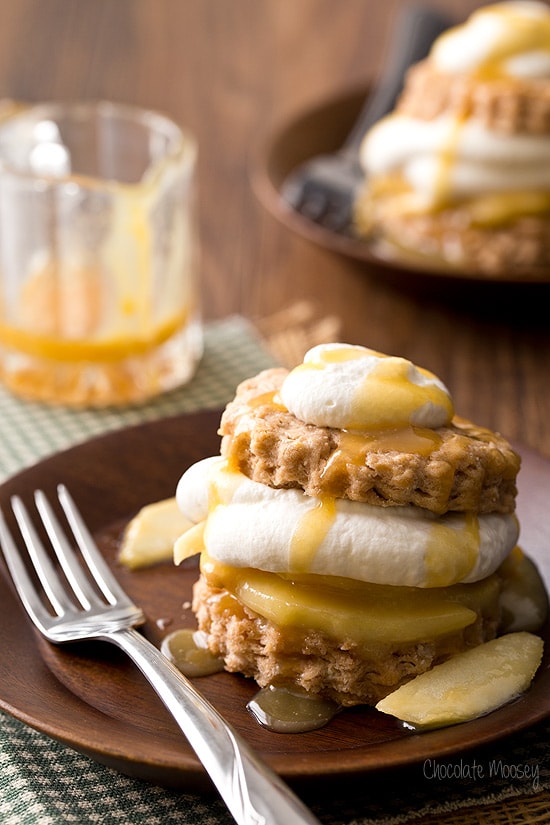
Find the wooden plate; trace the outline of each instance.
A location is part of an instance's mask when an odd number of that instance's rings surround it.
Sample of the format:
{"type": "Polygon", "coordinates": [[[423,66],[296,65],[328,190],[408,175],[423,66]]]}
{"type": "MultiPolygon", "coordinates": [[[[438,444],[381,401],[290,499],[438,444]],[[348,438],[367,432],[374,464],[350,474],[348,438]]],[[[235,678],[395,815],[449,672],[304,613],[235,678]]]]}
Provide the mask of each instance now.
{"type": "MultiPolygon", "coordinates": [[[[0,707],[15,717],[96,760],[128,774],[166,786],[196,788],[207,782],[202,768],[176,726],[139,673],[116,649],[101,643],[56,648],[45,643],[32,632],[3,570],[0,579],[0,707]]],[[[144,631],[157,645],[166,633],[178,627],[195,625],[188,603],[197,572],[195,560],[176,568],[169,563],[132,574],[116,564],[117,541],[124,523],[144,504],[173,495],[179,475],[195,460],[219,452],[218,412],[208,412],[148,423],[102,436],[45,460],[7,481],[0,489],[0,505],[7,514],[10,496],[16,493],[28,501],[37,486],[53,496],[58,482],[67,484],[123,586],[144,609],[148,618],[144,631]]],[[[241,676],[224,673],[196,680],[201,690],[282,776],[294,784],[334,780],[415,764],[424,759],[447,755],[489,742],[525,728],[545,718],[550,712],[549,627],[545,631],[547,657],[530,691],[519,700],[477,721],[416,736],[370,708],[342,712],[323,730],[295,735],[274,734],[260,727],[244,708],[255,691],[255,685],[241,676]]],[[[524,548],[539,562],[550,582],[550,525],[547,508],[550,492],[550,462],[524,449],[519,506],[524,548]]]]}
{"type": "Polygon", "coordinates": [[[409,257],[406,261],[353,236],[349,228],[341,232],[329,230],[310,220],[290,207],[281,196],[282,186],[288,175],[302,163],[318,155],[336,151],[349,133],[369,91],[368,87],[361,87],[324,101],[284,123],[260,139],[251,159],[251,179],[255,193],[266,208],[276,219],[293,232],[326,249],[360,262],[366,271],[381,279],[404,286],[427,287],[441,286],[454,290],[468,284],[484,285],[489,290],[496,286],[501,294],[504,285],[510,290],[515,286],[531,287],[530,292],[547,292],[550,274],[531,273],[519,274],[511,270],[491,279],[479,272],[430,264],[426,259],[409,257]]]}

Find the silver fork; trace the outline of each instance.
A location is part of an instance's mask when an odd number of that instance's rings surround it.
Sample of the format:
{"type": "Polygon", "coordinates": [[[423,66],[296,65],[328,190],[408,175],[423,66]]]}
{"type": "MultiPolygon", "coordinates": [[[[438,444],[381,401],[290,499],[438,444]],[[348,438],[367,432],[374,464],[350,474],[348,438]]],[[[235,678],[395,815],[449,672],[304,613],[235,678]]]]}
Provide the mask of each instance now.
{"type": "Polygon", "coordinates": [[[435,38],[450,26],[450,20],[442,13],[431,8],[411,7],[403,10],[396,23],[381,80],[375,91],[366,101],[352,129],[341,148],[332,154],[318,155],[293,170],[283,183],[281,190],[282,198],[295,210],[310,220],[336,232],[351,232],[352,208],[357,190],[365,177],[359,162],[359,152],[362,140],[368,129],[394,107],[397,97],[402,88],[405,73],[409,67],[426,56],[435,38]]]}
{"type": "Polygon", "coordinates": [[[19,497],[12,497],[12,508],[26,549],[44,592],[39,592],[0,510],[0,540],[4,556],[17,592],[33,623],[50,642],[57,644],[82,640],[101,640],[113,643],[127,653],[151,684],[180,727],[239,825],[320,825],[319,821],[291,790],[258,756],[195,688],[135,627],[144,622],[144,614],[130,599],[115,579],[94,541],[65,486],[59,484],[58,497],[73,535],[68,537],[44,493],[38,489],[34,496],[37,511],[55,554],[48,551],[35,528],[29,512],[19,497]],[[69,586],[63,582],[53,561],[56,556],[69,586]]]}

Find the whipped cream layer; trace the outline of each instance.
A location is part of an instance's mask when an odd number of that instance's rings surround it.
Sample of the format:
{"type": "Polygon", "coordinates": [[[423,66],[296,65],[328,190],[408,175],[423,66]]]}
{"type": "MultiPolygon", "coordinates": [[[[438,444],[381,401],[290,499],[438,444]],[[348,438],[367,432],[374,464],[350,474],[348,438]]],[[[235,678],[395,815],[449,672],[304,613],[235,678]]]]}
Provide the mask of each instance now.
{"type": "Polygon", "coordinates": [[[484,7],[474,12],[464,24],[453,28],[439,37],[432,48],[430,58],[435,68],[443,72],[487,76],[504,76],[527,79],[542,79],[550,77],[550,8],[543,2],[505,2],[484,7]]]}
{"type": "Polygon", "coordinates": [[[306,496],[301,490],[270,488],[229,469],[225,458],[217,456],[201,461],[189,468],[179,481],[176,494],[177,503],[185,517],[205,527],[199,538],[194,530],[183,534],[175,544],[175,563],[206,548],[212,558],[235,567],[250,567],[273,572],[308,573],[346,577],[377,584],[422,587],[440,587],[477,581],[493,573],[514,547],[518,537],[518,524],[514,515],[480,515],[456,513],[437,516],[415,507],[378,507],[342,499],[323,499],[306,496]]]}
{"type": "Polygon", "coordinates": [[[444,426],[451,421],[454,411],[449,392],[441,381],[429,371],[416,367],[407,359],[383,355],[365,347],[335,343],[318,345],[307,352],[301,365],[292,370],[286,378],[279,393],[281,401],[292,414],[306,423],[341,429],[374,430],[412,426],[434,428],[444,426]]]}
{"type": "Polygon", "coordinates": [[[456,118],[445,115],[431,121],[424,121],[397,113],[393,113],[380,121],[370,130],[361,147],[361,163],[369,176],[378,176],[399,174],[417,196],[416,202],[409,200],[409,208],[433,206],[451,199],[463,199],[481,196],[487,193],[502,193],[510,191],[544,191],[550,189],[550,142],[546,135],[506,135],[489,131],[473,120],[459,124],[456,118]],[[453,159],[449,163],[449,152],[453,159]]]}

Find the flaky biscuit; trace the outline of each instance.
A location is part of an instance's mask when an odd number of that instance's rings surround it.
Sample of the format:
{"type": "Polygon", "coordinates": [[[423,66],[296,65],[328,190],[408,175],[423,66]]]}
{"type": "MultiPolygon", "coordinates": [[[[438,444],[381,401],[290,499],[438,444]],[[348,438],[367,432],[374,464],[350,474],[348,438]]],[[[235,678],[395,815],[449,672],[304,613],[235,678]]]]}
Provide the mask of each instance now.
{"type": "Polygon", "coordinates": [[[431,120],[442,115],[451,115],[476,121],[490,131],[509,134],[550,135],[550,80],[524,80],[508,78],[486,80],[461,74],[442,73],[435,68],[430,60],[426,59],[412,67],[407,74],[405,86],[395,108],[398,113],[424,120],[431,120]]]}
{"type": "Polygon", "coordinates": [[[261,688],[270,685],[293,688],[300,687],[310,693],[331,699],[343,706],[362,704],[373,705],[401,684],[430,669],[435,664],[465,649],[491,639],[496,635],[497,619],[490,610],[485,616],[479,611],[477,620],[464,630],[423,642],[391,646],[387,645],[365,646],[346,639],[334,640],[315,630],[284,630],[245,607],[226,591],[210,586],[202,576],[194,586],[193,609],[197,617],[199,629],[206,633],[209,650],[215,655],[223,657],[226,670],[252,677],[261,688]]]}
{"type": "Polygon", "coordinates": [[[521,461],[506,440],[490,431],[455,417],[451,425],[434,431],[434,441],[428,453],[380,449],[364,435],[350,441],[348,434],[336,429],[305,424],[275,402],[276,395],[289,371],[274,367],[240,384],[234,400],[228,404],[222,416],[219,432],[222,436],[221,452],[233,466],[255,481],[277,488],[301,488],[310,496],[328,495],[382,506],[415,505],[439,514],[449,511],[461,511],[509,513],[515,511],[516,479],[521,461]]]}

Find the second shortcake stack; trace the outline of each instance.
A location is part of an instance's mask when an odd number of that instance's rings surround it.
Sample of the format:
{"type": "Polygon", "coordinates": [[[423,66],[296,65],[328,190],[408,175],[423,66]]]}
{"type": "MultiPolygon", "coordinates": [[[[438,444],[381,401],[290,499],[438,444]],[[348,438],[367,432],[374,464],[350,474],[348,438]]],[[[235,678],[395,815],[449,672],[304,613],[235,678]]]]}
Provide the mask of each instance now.
{"type": "Polygon", "coordinates": [[[360,154],[366,178],[355,207],[356,229],[392,256],[413,258],[425,266],[448,266],[500,279],[523,277],[548,279],[550,270],[550,8],[543,2],[504,2],[478,9],[464,25],[453,28],[437,39],[428,57],[411,69],[395,111],[377,123],[365,137],[360,154]]]}

